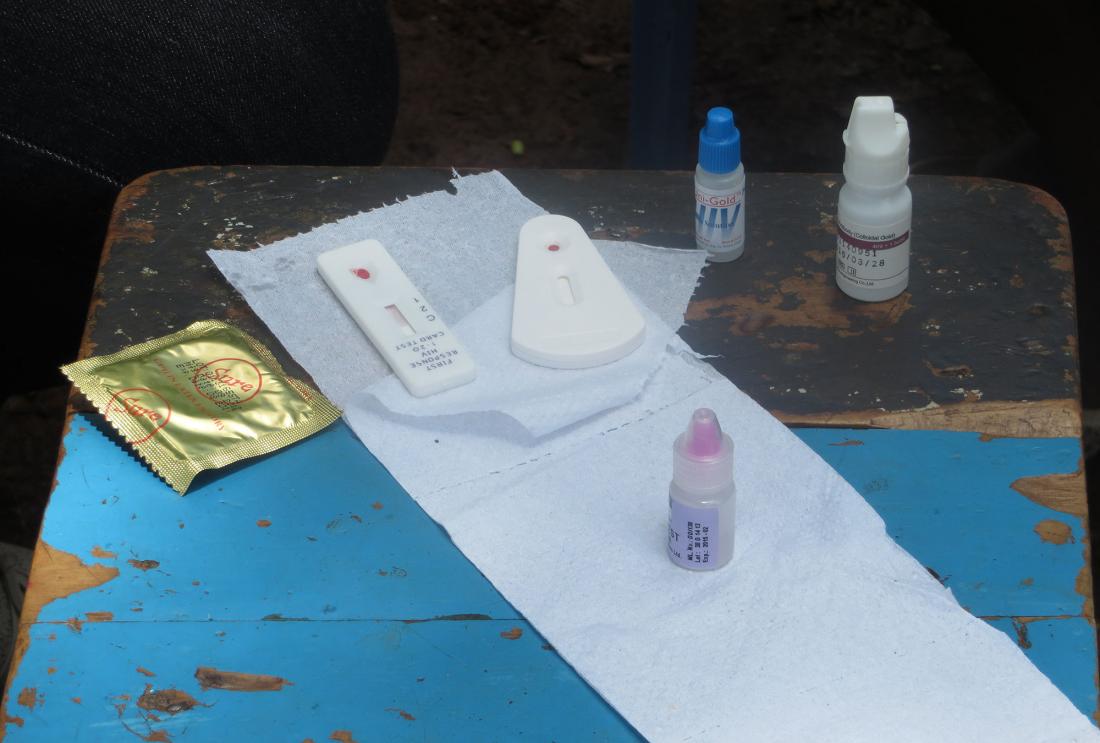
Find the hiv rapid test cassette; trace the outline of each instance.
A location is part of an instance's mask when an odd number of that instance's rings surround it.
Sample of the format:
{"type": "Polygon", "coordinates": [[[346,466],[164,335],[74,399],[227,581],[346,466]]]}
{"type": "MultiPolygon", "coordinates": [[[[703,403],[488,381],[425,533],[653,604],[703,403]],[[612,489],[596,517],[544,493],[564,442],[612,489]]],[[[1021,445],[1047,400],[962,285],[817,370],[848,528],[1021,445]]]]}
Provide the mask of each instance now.
{"type": "Polygon", "coordinates": [[[581,369],[610,363],[625,357],[643,344],[646,322],[580,225],[568,217],[557,215],[542,215],[526,222],[519,233],[511,341],[512,354],[533,364],[560,369],[581,369]]]}
{"type": "Polygon", "coordinates": [[[393,259],[382,244],[375,240],[366,240],[322,253],[317,258],[318,269],[323,279],[412,395],[418,397],[426,397],[473,381],[476,376],[476,367],[470,355],[393,259]]]}

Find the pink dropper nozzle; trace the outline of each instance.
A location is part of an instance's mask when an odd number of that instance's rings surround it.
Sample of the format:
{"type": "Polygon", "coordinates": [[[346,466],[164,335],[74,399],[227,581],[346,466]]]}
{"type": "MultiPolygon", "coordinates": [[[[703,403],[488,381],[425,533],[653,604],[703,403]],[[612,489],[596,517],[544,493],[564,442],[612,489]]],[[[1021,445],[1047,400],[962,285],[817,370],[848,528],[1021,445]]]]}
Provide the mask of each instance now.
{"type": "Polygon", "coordinates": [[[723,433],[715,412],[708,408],[695,409],[686,431],[677,437],[673,449],[674,480],[686,489],[705,490],[722,487],[732,482],[733,443],[728,434],[723,433]]]}
{"type": "Polygon", "coordinates": [[[713,457],[719,454],[722,447],[723,436],[721,428],[716,415],[713,410],[706,408],[700,408],[695,411],[685,434],[684,445],[684,452],[688,457],[701,459],[713,457]]]}

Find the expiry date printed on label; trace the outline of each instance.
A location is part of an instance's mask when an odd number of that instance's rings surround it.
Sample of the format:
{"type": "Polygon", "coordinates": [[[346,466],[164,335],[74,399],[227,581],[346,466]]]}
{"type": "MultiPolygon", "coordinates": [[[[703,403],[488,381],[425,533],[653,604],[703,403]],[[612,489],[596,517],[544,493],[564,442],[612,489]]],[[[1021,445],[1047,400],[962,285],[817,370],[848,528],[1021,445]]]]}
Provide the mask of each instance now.
{"type": "Polygon", "coordinates": [[[670,505],[668,548],[672,561],[684,567],[702,567],[710,565],[717,553],[718,525],[718,508],[695,508],[672,501],[670,505]]]}

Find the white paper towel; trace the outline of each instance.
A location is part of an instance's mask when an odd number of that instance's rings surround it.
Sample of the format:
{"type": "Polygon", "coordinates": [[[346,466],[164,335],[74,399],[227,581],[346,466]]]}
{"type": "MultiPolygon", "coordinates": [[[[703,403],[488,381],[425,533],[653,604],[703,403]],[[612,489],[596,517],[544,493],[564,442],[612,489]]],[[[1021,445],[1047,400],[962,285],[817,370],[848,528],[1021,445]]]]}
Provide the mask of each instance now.
{"type": "Polygon", "coordinates": [[[545,440],[523,442],[485,419],[397,419],[377,409],[353,403],[346,416],[358,435],[473,562],[603,697],[648,739],[655,741],[1021,741],[1100,741],[1097,730],[1003,633],[967,613],[927,571],[888,537],[881,519],[857,492],[773,417],[701,362],[670,353],[639,399],[545,440]],[[693,573],[674,566],[665,554],[672,441],[686,426],[695,408],[712,407],[734,439],[737,512],[734,560],[720,571],[693,573]]]}
{"type": "MultiPolygon", "coordinates": [[[[362,440],[481,570],[583,676],[644,735],[655,741],[1094,741],[1100,734],[1001,632],[967,614],[944,588],[886,535],[881,520],[855,491],[789,431],[706,365],[670,350],[636,398],[538,438],[499,405],[491,410],[438,417],[395,415],[365,388],[380,371],[358,366],[357,353],[330,360],[315,357],[334,338],[345,344],[359,331],[349,321],[322,328],[300,306],[325,306],[328,291],[309,274],[317,251],[368,237],[404,241],[411,247],[397,259],[453,325],[480,300],[507,289],[519,223],[540,210],[529,202],[519,220],[486,220],[493,208],[519,196],[501,176],[492,174],[455,181],[458,194],[420,197],[246,254],[214,254],[217,263],[294,355],[334,397],[347,405],[346,417],[362,440]],[[735,556],[720,572],[692,573],[673,566],[664,553],[672,441],[699,406],[713,407],[735,441],[735,474],[738,490],[735,556]],[[454,259],[493,244],[485,285],[468,286],[460,296],[435,295],[433,272],[454,267],[438,248],[421,254],[410,246],[431,243],[432,219],[473,225],[454,259]],[[274,276],[269,286],[251,276],[274,276]]],[[[696,262],[688,279],[663,285],[660,260],[687,266],[685,255],[633,248],[606,258],[626,285],[676,327],[700,266],[696,262]]]]}

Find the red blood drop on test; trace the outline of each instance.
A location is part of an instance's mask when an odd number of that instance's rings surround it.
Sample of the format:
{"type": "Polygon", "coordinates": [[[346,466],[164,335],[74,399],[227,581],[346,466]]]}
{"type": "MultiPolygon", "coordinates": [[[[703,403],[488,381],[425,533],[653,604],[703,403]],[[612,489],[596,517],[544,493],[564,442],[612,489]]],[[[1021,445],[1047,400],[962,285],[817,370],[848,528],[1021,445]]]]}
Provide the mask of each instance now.
{"type": "Polygon", "coordinates": [[[548,250],[552,252],[556,252],[560,250],[560,246],[556,244],[552,244],[547,247],[548,250]]]}
{"type": "Polygon", "coordinates": [[[371,278],[371,274],[367,269],[363,268],[359,268],[357,269],[353,269],[352,272],[354,274],[358,277],[365,280],[371,278]]]}

